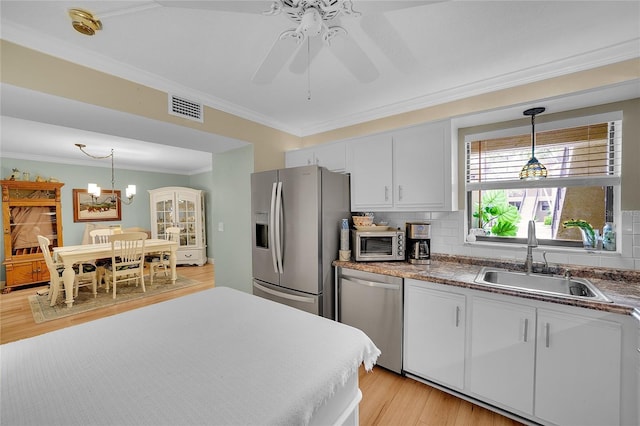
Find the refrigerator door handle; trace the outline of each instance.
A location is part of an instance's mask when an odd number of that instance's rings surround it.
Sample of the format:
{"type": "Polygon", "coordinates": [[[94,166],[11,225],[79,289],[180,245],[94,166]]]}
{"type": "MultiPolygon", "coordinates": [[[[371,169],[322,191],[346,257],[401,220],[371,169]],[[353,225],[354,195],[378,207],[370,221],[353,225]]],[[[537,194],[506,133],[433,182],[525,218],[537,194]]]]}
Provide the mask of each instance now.
{"type": "Polygon", "coordinates": [[[276,212],[275,216],[275,244],[277,263],[277,272],[281,274],[283,273],[283,260],[281,242],[282,244],[282,231],[281,227],[282,219],[282,183],[281,181],[277,183],[276,200],[276,204],[275,208],[276,212]]]}
{"type": "Polygon", "coordinates": [[[314,303],[314,298],[310,297],[306,297],[289,294],[276,291],[266,287],[259,284],[254,281],[253,285],[262,291],[280,298],[306,303],[314,303]]]}
{"type": "Polygon", "coordinates": [[[275,243],[275,228],[276,218],[275,220],[276,212],[275,207],[276,203],[276,199],[277,187],[278,183],[274,181],[272,188],[271,201],[270,205],[269,228],[269,245],[271,248],[272,262],[275,273],[278,273],[277,261],[275,243]]]}

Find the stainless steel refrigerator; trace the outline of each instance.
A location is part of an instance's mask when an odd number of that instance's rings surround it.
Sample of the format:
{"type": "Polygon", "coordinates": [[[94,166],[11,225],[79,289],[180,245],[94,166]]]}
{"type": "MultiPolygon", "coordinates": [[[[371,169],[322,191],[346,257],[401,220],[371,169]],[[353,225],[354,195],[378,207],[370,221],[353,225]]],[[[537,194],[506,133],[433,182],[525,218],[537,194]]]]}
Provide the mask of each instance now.
{"type": "Polygon", "coordinates": [[[341,218],[350,218],[349,175],[331,172],[324,168],[316,166],[297,167],[256,173],[251,175],[252,195],[252,250],[253,294],[319,315],[334,319],[334,275],[331,263],[338,257],[341,218]]]}

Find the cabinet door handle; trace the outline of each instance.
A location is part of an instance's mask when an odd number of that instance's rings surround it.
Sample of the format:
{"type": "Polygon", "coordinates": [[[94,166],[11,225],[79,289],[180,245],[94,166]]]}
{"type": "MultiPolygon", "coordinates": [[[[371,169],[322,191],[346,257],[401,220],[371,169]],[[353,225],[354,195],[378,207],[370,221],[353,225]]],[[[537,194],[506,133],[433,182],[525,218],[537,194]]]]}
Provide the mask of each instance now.
{"type": "Polygon", "coordinates": [[[403,193],[402,186],[400,185],[398,185],[398,200],[401,201],[403,197],[403,193]]]}
{"type": "Polygon", "coordinates": [[[528,318],[524,318],[522,322],[523,326],[523,342],[525,342],[525,344],[528,340],[528,318]]]}
{"type": "Polygon", "coordinates": [[[385,201],[388,201],[388,188],[389,190],[388,186],[386,186],[384,187],[385,193],[385,201]]]}
{"type": "Polygon", "coordinates": [[[550,327],[549,323],[545,323],[544,327],[545,337],[545,347],[548,348],[550,347],[550,327]]]}
{"type": "Polygon", "coordinates": [[[458,306],[456,306],[455,313],[455,326],[456,328],[459,327],[460,319],[460,307],[458,306]]]}
{"type": "Polygon", "coordinates": [[[343,276],[341,279],[342,282],[350,282],[359,285],[390,290],[400,291],[402,286],[395,284],[390,284],[365,280],[349,277],[343,276]]]}

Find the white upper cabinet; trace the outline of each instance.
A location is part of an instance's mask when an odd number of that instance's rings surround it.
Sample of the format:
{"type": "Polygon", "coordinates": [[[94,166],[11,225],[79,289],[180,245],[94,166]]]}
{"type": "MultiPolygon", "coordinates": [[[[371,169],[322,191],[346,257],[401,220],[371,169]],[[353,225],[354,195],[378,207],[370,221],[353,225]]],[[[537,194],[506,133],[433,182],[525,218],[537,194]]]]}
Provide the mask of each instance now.
{"type": "Polygon", "coordinates": [[[351,211],[374,210],[387,210],[393,208],[393,175],[392,166],[393,146],[391,137],[387,134],[383,134],[355,140],[349,142],[350,165],[349,170],[351,174],[351,211]]]}
{"type": "Polygon", "coordinates": [[[338,142],[329,143],[301,149],[289,151],[285,152],[285,164],[286,168],[310,165],[316,165],[327,168],[328,170],[336,172],[345,172],[346,168],[346,144],[343,140],[338,142]]]}
{"type": "Polygon", "coordinates": [[[457,209],[457,142],[452,137],[451,122],[447,120],[396,130],[382,134],[355,139],[349,142],[347,159],[349,159],[348,169],[351,173],[351,211],[389,210],[394,211],[449,211],[457,209]]]}
{"type": "Polygon", "coordinates": [[[393,133],[394,206],[402,208],[415,208],[433,210],[448,210],[451,203],[451,142],[449,122],[418,126],[405,129],[393,133]]]}

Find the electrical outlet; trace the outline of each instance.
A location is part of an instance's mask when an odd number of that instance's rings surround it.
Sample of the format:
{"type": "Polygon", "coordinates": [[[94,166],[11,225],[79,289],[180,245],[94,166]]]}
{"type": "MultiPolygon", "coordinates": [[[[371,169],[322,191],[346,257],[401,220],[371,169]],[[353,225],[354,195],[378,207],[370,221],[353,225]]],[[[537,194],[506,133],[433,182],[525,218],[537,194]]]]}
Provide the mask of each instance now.
{"type": "Polygon", "coordinates": [[[219,232],[223,232],[224,230],[224,224],[223,222],[219,222],[218,225],[218,230],[219,232]]]}

